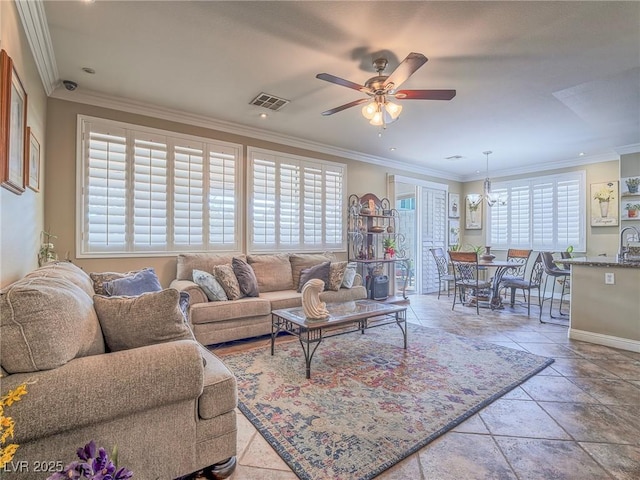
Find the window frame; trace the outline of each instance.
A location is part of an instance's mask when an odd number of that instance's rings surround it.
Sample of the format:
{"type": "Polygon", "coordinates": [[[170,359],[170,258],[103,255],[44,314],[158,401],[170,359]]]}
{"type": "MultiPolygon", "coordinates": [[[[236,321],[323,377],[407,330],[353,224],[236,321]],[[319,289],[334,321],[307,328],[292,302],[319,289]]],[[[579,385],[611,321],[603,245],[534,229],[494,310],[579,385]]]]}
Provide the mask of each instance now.
{"type": "MultiPolygon", "coordinates": [[[[75,218],[76,242],[76,258],[169,257],[185,252],[196,253],[219,252],[240,252],[244,241],[243,235],[244,215],[244,198],[242,189],[244,173],[243,145],[210,138],[196,136],[134,124],[80,114],[77,116],[76,135],[76,214],[75,218]],[[128,232],[124,250],[115,250],[92,251],[87,249],[84,241],[88,224],[85,220],[88,206],[85,194],[88,187],[88,165],[89,131],[84,127],[89,123],[93,123],[103,128],[112,128],[126,131],[125,143],[127,147],[125,166],[128,175],[127,186],[131,185],[135,151],[131,148],[135,141],[135,133],[155,137],[165,137],[167,150],[177,145],[182,146],[195,143],[203,146],[203,165],[209,165],[209,153],[218,149],[231,152],[235,155],[234,166],[235,171],[234,186],[235,207],[234,240],[231,244],[224,244],[219,248],[211,248],[214,244],[210,242],[209,219],[202,218],[203,249],[189,245],[181,246],[173,242],[174,222],[174,160],[168,158],[175,153],[167,154],[167,162],[172,168],[167,171],[167,201],[166,210],[168,219],[166,249],[162,250],[135,248],[131,235],[131,228],[134,222],[133,209],[134,190],[128,187],[126,195],[126,221],[128,232]]],[[[205,200],[208,194],[210,170],[203,170],[203,180],[207,186],[202,196],[205,200]]],[[[203,208],[204,213],[209,208],[203,208]]]]}
{"type": "MultiPolygon", "coordinates": [[[[553,238],[552,246],[547,244],[543,245],[534,243],[533,221],[534,216],[530,214],[528,220],[529,238],[527,244],[510,244],[510,232],[505,246],[492,240],[492,211],[493,207],[487,208],[487,226],[485,235],[486,245],[491,245],[494,250],[506,250],[510,248],[528,248],[537,251],[564,251],[569,245],[559,243],[558,236],[558,200],[557,191],[559,182],[572,181],[578,181],[578,205],[579,237],[577,243],[571,243],[575,251],[586,252],[586,230],[587,226],[586,191],[586,171],[581,170],[520,179],[509,181],[492,181],[492,191],[497,191],[507,189],[511,201],[511,189],[526,186],[528,187],[529,203],[529,210],[531,211],[534,199],[534,187],[543,183],[553,183],[553,209],[554,213],[553,238]]],[[[507,217],[507,231],[512,232],[511,218],[507,217]]]]}
{"type": "MultiPolygon", "coordinates": [[[[246,253],[278,253],[295,251],[307,253],[328,252],[347,252],[346,216],[348,195],[347,194],[347,164],[306,157],[255,147],[247,147],[246,197],[247,201],[247,219],[252,220],[247,222],[246,245],[246,253]],[[262,160],[275,162],[278,166],[284,163],[300,167],[299,176],[300,190],[298,203],[300,210],[298,214],[299,230],[299,241],[297,245],[281,243],[278,239],[278,231],[274,243],[259,245],[254,244],[254,205],[255,201],[253,192],[254,166],[257,156],[262,156],[262,160]],[[305,245],[304,232],[304,208],[305,202],[303,186],[305,182],[304,167],[321,169],[324,173],[326,168],[342,170],[341,178],[342,184],[341,207],[339,211],[341,229],[340,244],[330,244],[326,242],[326,215],[323,215],[322,236],[323,240],[321,245],[315,244],[305,245]]],[[[275,185],[275,201],[278,205],[281,178],[276,172],[275,185]]],[[[322,205],[326,207],[326,182],[322,191],[322,205]]]]}

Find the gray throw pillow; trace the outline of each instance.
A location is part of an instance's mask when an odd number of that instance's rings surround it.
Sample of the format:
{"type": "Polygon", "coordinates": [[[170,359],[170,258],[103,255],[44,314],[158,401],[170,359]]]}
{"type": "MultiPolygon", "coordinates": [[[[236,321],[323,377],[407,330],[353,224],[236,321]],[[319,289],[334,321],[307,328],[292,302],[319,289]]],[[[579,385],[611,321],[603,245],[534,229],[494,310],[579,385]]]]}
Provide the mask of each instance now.
{"type": "Polygon", "coordinates": [[[203,290],[210,301],[227,301],[228,298],[223,287],[212,274],[198,269],[193,269],[193,281],[203,290]]]}
{"type": "Polygon", "coordinates": [[[111,296],[134,296],[149,292],[156,292],[162,290],[159,280],[153,268],[145,268],[129,276],[104,282],[103,287],[105,294],[111,296]]]}
{"type": "Polygon", "coordinates": [[[111,352],[131,349],[159,343],[194,338],[192,333],[185,321],[179,305],[180,295],[176,289],[167,289],[159,292],[153,292],[145,293],[135,297],[126,297],[120,296],[110,297],[94,295],[94,306],[108,347],[111,352]]]}
{"type": "Polygon", "coordinates": [[[348,289],[352,288],[356,275],[357,264],[354,262],[348,262],[343,278],[342,282],[342,286],[348,289]]]}
{"type": "Polygon", "coordinates": [[[247,297],[259,297],[259,292],[257,279],[252,267],[242,260],[234,257],[232,260],[232,267],[239,284],[242,294],[247,297]]]}
{"type": "Polygon", "coordinates": [[[302,288],[306,282],[312,279],[319,279],[323,281],[325,285],[325,291],[329,284],[330,270],[331,266],[331,262],[325,262],[318,265],[305,269],[301,270],[298,292],[301,292],[302,288]]]}

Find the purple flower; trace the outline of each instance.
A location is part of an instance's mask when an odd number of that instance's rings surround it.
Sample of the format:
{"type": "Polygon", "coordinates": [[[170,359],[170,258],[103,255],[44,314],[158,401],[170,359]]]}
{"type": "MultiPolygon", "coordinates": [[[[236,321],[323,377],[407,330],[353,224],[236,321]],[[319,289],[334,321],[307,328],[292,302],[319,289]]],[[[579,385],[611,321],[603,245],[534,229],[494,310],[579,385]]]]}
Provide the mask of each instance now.
{"type": "Polygon", "coordinates": [[[92,439],[91,441],[82,448],[82,447],[77,450],[77,456],[82,460],[87,461],[94,458],[96,453],[96,447],[95,443],[92,439]]]}
{"type": "Polygon", "coordinates": [[[47,480],[63,480],[67,479],[88,480],[127,480],[133,477],[133,473],[125,468],[121,468],[116,471],[116,467],[109,457],[105,449],[100,447],[96,453],[96,446],[94,441],[92,440],[82,448],[77,449],[77,455],[81,461],[74,461],[65,466],[62,472],[57,472],[47,478],[47,480]]]}
{"type": "Polygon", "coordinates": [[[123,467],[121,467],[116,473],[114,477],[114,480],[127,480],[133,477],[133,472],[123,467]]]}

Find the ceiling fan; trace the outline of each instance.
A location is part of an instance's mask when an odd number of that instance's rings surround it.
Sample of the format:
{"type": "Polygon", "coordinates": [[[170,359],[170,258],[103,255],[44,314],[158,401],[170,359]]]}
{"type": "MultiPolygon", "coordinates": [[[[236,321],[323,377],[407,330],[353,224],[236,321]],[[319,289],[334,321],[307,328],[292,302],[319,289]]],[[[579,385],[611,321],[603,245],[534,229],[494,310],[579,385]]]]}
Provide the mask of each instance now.
{"type": "Polygon", "coordinates": [[[365,93],[369,96],[322,112],[322,116],[327,116],[361,104],[367,103],[362,110],[362,114],[368,119],[372,125],[383,126],[396,120],[403,107],[388,100],[393,97],[397,100],[451,100],[456,94],[456,90],[397,90],[403,83],[428,60],[423,54],[411,52],[389,76],[383,74],[388,62],[386,58],[377,58],[372,62],[377,74],[369,79],[362,85],[325,73],[317,74],[316,78],[365,93]]]}

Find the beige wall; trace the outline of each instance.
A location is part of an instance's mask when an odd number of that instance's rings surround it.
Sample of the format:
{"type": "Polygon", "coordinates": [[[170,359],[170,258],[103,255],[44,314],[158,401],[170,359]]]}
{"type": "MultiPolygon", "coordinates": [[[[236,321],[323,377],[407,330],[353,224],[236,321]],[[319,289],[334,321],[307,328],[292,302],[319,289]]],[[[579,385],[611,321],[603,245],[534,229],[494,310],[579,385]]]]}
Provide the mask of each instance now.
{"type": "Polygon", "coordinates": [[[20,196],[0,187],[0,287],[16,280],[37,266],[37,255],[41,241],[40,235],[44,227],[44,208],[46,169],[46,147],[45,128],[47,98],[19,18],[14,1],[0,1],[0,47],[5,50],[11,58],[28,95],[27,125],[31,128],[41,146],[41,189],[39,194],[27,188],[20,196]]]}
{"type": "MultiPolygon", "coordinates": [[[[607,227],[591,227],[589,220],[591,213],[590,208],[591,204],[590,197],[590,184],[608,181],[617,181],[619,174],[619,160],[615,160],[575,167],[545,171],[538,174],[528,174],[505,177],[492,177],[493,182],[513,180],[535,176],[549,175],[582,170],[586,172],[587,201],[586,222],[586,234],[587,256],[594,256],[604,254],[615,256],[618,249],[618,237],[619,227],[615,226],[607,227]]],[[[467,244],[480,245],[485,245],[486,239],[486,221],[488,208],[484,202],[483,207],[483,230],[466,230],[462,227],[462,242],[467,244]]],[[[472,193],[483,193],[483,180],[464,183],[464,195],[472,193]]],[[[464,210],[463,208],[460,221],[464,227],[464,210]]]]}
{"type": "MultiPolygon", "coordinates": [[[[387,196],[387,174],[395,174],[433,181],[433,178],[412,174],[399,170],[390,170],[384,167],[258,140],[199,127],[56,99],[49,99],[47,115],[49,128],[47,133],[49,153],[45,213],[47,227],[57,236],[56,249],[61,258],[69,258],[87,271],[126,271],[147,266],[155,267],[163,286],[167,286],[175,276],[176,261],[175,256],[165,257],[148,257],[101,259],[80,259],[76,258],[75,237],[76,194],[75,188],[77,115],[81,114],[146,126],[242,144],[245,148],[245,159],[247,146],[257,147],[331,161],[339,161],[348,165],[347,193],[360,195],[370,192],[382,197],[387,196]]],[[[456,189],[460,188],[458,182],[452,182],[456,189]]]]}

